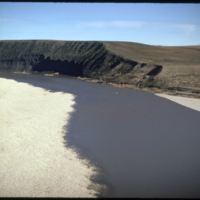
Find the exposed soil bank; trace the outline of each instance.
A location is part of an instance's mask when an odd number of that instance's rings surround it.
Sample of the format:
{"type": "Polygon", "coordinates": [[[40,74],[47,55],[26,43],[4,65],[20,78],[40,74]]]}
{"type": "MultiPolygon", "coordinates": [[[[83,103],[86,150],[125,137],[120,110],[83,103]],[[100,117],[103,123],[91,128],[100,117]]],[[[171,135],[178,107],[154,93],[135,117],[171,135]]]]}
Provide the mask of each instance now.
{"type": "Polygon", "coordinates": [[[0,71],[6,71],[31,72],[35,71],[40,72],[57,72],[64,75],[96,78],[100,80],[115,82],[117,83],[126,82],[136,85],[144,85],[150,77],[152,79],[162,71],[162,66],[155,63],[145,63],[132,59],[128,59],[114,53],[107,49],[104,42],[92,41],[59,41],[37,40],[12,40],[10,41],[0,41],[0,71]]]}
{"type": "Polygon", "coordinates": [[[90,165],[86,160],[81,160],[78,156],[76,152],[69,148],[65,148],[63,136],[68,132],[69,121],[71,113],[74,111],[75,99],[74,95],[69,93],[55,92],[54,93],[38,87],[34,87],[26,83],[21,83],[8,79],[0,78],[0,167],[0,197],[95,197],[96,193],[95,188],[90,179],[95,173],[95,167],[90,165]],[[93,189],[89,188],[93,185],[93,189]]]}
{"type": "Polygon", "coordinates": [[[129,42],[80,41],[66,41],[44,40],[0,40],[0,71],[9,71],[28,72],[32,71],[42,72],[47,71],[53,73],[58,73],[72,76],[96,79],[103,82],[118,84],[125,84],[134,87],[143,88],[151,90],[169,91],[181,95],[191,95],[200,97],[200,58],[199,54],[200,50],[200,46],[187,46],[181,47],[157,46],[129,42]]]}
{"type": "Polygon", "coordinates": [[[200,193],[199,189],[200,181],[199,175],[200,163],[199,150],[200,152],[200,137],[199,133],[200,125],[200,113],[191,109],[184,107],[173,102],[146,92],[123,89],[81,81],[64,77],[48,77],[40,75],[7,75],[18,81],[29,83],[36,86],[50,90],[70,93],[76,96],[76,103],[68,129],[68,133],[65,138],[70,146],[74,147],[84,157],[90,159],[92,163],[100,168],[102,173],[95,177],[95,181],[106,183],[109,191],[101,193],[101,196],[114,197],[151,197],[200,198],[200,193]]]}

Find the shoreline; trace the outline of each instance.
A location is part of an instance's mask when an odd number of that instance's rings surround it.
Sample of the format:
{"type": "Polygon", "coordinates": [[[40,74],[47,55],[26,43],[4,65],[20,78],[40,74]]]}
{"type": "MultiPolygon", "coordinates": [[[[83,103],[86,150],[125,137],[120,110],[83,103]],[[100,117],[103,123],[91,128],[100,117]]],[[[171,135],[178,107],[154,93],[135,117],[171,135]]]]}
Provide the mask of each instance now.
{"type": "Polygon", "coordinates": [[[134,85],[128,84],[124,84],[109,82],[103,81],[98,79],[82,77],[77,77],[78,80],[81,80],[93,83],[109,85],[112,85],[113,87],[120,88],[124,88],[137,90],[151,93],[155,94],[158,93],[169,94],[169,95],[185,97],[191,98],[191,97],[196,99],[200,99],[200,93],[196,93],[189,91],[190,90],[183,92],[185,91],[181,91],[174,89],[168,89],[153,87],[142,87],[140,88],[134,85]]]}
{"type": "Polygon", "coordinates": [[[103,84],[94,84],[73,78],[59,77],[48,77],[40,75],[36,76],[32,75],[9,75],[8,78],[16,80],[21,83],[27,83],[46,90],[51,91],[56,95],[59,90],[62,94],[69,93],[75,95],[76,104],[74,106],[75,112],[73,112],[70,121],[70,125],[66,127],[67,133],[63,139],[67,142],[66,147],[73,147],[81,158],[85,158],[100,169],[102,173],[97,173],[97,178],[92,181],[105,184],[108,190],[104,193],[100,193],[99,197],[137,197],[158,198],[167,197],[171,198],[192,197],[196,198],[200,196],[198,188],[200,181],[198,175],[198,168],[200,161],[198,154],[199,150],[199,117],[200,113],[184,107],[148,92],[136,90],[122,89],[103,84]]]}
{"type": "Polygon", "coordinates": [[[191,109],[198,111],[200,111],[200,95],[196,93],[182,93],[179,91],[174,91],[161,89],[155,88],[139,88],[135,86],[127,84],[119,84],[115,83],[107,82],[102,81],[102,82],[97,79],[83,78],[79,78],[77,79],[93,83],[100,84],[110,85],[116,88],[124,88],[133,90],[146,92],[151,93],[155,95],[169,100],[191,109]]]}
{"type": "Polygon", "coordinates": [[[0,196],[3,197],[88,197],[95,197],[98,186],[91,182],[90,177],[95,175],[95,167],[89,164],[86,160],[80,159],[79,155],[74,150],[65,146],[65,142],[63,138],[68,127],[71,114],[74,112],[75,96],[69,93],[53,92],[37,87],[31,85],[27,83],[23,83],[0,77],[0,130],[1,134],[0,149],[0,196]],[[63,126],[66,129],[64,132],[63,126]]]}
{"type": "MultiPolygon", "coordinates": [[[[79,80],[85,81],[90,83],[94,83],[99,85],[103,84],[106,85],[110,85],[116,88],[124,88],[138,91],[142,91],[146,92],[151,93],[160,97],[165,98],[181,105],[195,110],[198,111],[200,111],[200,94],[196,93],[189,93],[189,91],[183,92],[175,90],[169,90],[157,88],[139,88],[133,85],[127,84],[123,84],[108,82],[97,79],[84,77],[73,77],[56,73],[43,72],[43,73],[40,72],[39,74],[41,74],[44,76],[55,77],[62,77],[73,78],[79,80]]],[[[30,72],[12,72],[15,74],[25,74],[23,75],[36,74],[36,75],[39,73],[35,72],[34,73],[30,72]]]]}
{"type": "MultiPolygon", "coordinates": [[[[85,77],[75,77],[63,74],[60,74],[56,72],[27,72],[23,71],[25,72],[12,72],[10,73],[16,74],[31,75],[29,74],[37,75],[39,74],[44,76],[51,77],[64,77],[71,78],[97,84],[101,85],[102,84],[106,85],[110,85],[116,88],[122,88],[131,89],[139,91],[142,91],[154,94],[164,94],[172,96],[177,96],[189,98],[200,99],[200,91],[198,92],[193,92],[189,90],[183,91],[175,89],[177,88],[171,89],[162,88],[152,87],[138,87],[134,85],[122,83],[122,84],[119,83],[109,82],[102,80],[93,78],[85,77]]],[[[3,74],[10,74],[7,72],[3,72],[3,74]]],[[[0,73],[2,73],[1,71],[0,73]]]]}
{"type": "Polygon", "coordinates": [[[171,95],[164,93],[156,93],[154,94],[160,97],[168,99],[183,106],[184,106],[197,111],[200,111],[200,99],[196,98],[187,97],[179,96],[171,95]]]}

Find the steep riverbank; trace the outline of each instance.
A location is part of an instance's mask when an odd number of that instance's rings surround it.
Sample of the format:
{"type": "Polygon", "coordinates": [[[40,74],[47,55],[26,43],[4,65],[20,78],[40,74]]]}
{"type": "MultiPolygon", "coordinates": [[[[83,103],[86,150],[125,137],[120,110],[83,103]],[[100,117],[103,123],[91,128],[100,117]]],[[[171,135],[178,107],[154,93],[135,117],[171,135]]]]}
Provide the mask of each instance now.
{"type": "Polygon", "coordinates": [[[131,87],[143,88],[151,90],[170,91],[170,92],[188,95],[200,96],[200,87],[199,83],[200,71],[199,46],[177,47],[172,47],[154,46],[128,42],[114,42],[84,41],[62,41],[40,40],[12,40],[8,41],[0,41],[0,71],[31,72],[51,72],[84,78],[96,79],[100,82],[128,85],[131,87]]]}
{"type": "Polygon", "coordinates": [[[96,79],[100,82],[110,83],[120,85],[127,85],[131,88],[143,88],[151,91],[156,90],[162,92],[167,92],[168,91],[174,94],[200,97],[200,59],[199,54],[200,50],[200,46],[173,47],[155,46],[129,42],[110,42],[88,41],[64,41],[42,40],[2,40],[0,43],[0,71],[30,72],[54,72],[71,76],[94,79],[96,79]]]}

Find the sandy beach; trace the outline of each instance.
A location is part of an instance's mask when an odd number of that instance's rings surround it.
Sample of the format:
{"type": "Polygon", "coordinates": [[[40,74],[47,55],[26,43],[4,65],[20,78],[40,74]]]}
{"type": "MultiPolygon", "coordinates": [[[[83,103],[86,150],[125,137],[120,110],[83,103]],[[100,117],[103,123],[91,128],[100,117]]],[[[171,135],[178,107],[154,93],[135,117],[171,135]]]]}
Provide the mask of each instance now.
{"type": "Polygon", "coordinates": [[[170,100],[184,106],[195,110],[200,111],[200,99],[194,98],[184,97],[180,96],[168,95],[169,94],[156,93],[156,95],[170,100]]]}
{"type": "Polygon", "coordinates": [[[66,132],[70,115],[74,110],[75,100],[75,96],[69,93],[53,92],[37,87],[32,86],[26,83],[22,83],[12,80],[0,78],[0,161],[0,196],[3,197],[95,197],[95,191],[88,188],[92,185],[90,178],[95,172],[94,166],[89,166],[86,160],[80,160],[76,152],[69,148],[65,148],[63,136],[66,132]]]}

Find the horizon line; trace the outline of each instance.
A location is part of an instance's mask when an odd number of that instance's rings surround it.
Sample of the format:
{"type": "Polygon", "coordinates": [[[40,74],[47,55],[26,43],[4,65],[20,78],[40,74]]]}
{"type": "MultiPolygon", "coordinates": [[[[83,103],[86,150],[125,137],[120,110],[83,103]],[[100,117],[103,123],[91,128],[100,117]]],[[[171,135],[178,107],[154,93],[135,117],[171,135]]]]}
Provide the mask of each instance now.
{"type": "Polygon", "coordinates": [[[173,45],[169,44],[171,45],[155,44],[151,44],[139,42],[128,41],[124,40],[74,40],[68,39],[70,40],[56,39],[0,39],[0,41],[53,41],[51,42],[55,41],[66,42],[70,41],[77,42],[111,42],[128,43],[132,43],[144,45],[151,46],[168,47],[179,47],[196,46],[200,46],[200,44],[191,44],[177,45],[173,45]]]}

